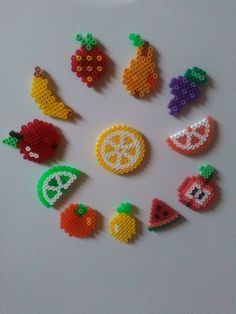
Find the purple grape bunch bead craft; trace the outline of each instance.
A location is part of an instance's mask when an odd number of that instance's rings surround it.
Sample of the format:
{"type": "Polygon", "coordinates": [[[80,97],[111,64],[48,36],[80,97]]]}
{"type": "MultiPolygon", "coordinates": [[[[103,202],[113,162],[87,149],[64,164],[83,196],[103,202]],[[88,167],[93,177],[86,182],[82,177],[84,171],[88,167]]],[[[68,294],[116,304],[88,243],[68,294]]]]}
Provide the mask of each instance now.
{"type": "Polygon", "coordinates": [[[179,76],[176,78],[172,78],[168,86],[171,88],[171,94],[175,96],[170,100],[168,105],[169,113],[172,115],[179,113],[184,106],[197,99],[200,93],[199,85],[203,84],[203,83],[207,82],[206,72],[201,69],[197,67],[193,67],[192,69],[188,69],[183,76],[179,76]]]}

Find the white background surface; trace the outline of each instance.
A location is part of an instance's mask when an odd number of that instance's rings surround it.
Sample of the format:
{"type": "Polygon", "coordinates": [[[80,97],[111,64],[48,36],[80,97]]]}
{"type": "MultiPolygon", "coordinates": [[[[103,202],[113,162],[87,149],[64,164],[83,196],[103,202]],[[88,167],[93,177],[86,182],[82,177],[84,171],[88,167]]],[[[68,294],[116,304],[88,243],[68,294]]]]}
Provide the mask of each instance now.
{"type": "Polygon", "coordinates": [[[235,308],[235,182],[235,86],[235,32],[234,25],[236,12],[235,1],[202,0],[176,1],[161,0],[145,1],[94,1],[51,1],[1,0],[0,20],[1,54],[1,138],[7,136],[8,132],[35,118],[52,122],[59,127],[65,136],[67,144],[59,162],[78,167],[87,175],[83,183],[65,198],[64,205],[74,202],[83,202],[98,210],[104,216],[100,232],[93,238],[81,240],[67,237],[58,227],[58,210],[44,208],[38,201],[36,191],[37,180],[47,166],[24,161],[17,150],[1,144],[1,183],[0,242],[1,246],[0,287],[0,314],[216,314],[235,314],[235,308]],[[143,133],[150,143],[150,158],[143,170],[134,175],[126,176],[113,175],[97,165],[93,152],[96,137],[103,129],[115,123],[126,123],[135,127],[143,133]],[[154,45],[158,53],[157,63],[160,70],[161,84],[159,91],[150,100],[137,100],[128,95],[120,82],[122,70],[134,53],[134,49],[127,39],[130,32],[139,32],[154,45]],[[88,89],[70,70],[70,57],[79,45],[74,40],[74,34],[92,32],[106,48],[114,64],[106,84],[100,90],[88,89]],[[210,162],[217,170],[216,180],[221,189],[220,200],[212,211],[201,214],[194,212],[177,202],[176,189],[185,176],[196,174],[198,164],[210,162]],[[210,113],[218,122],[218,136],[210,151],[195,157],[186,157],[171,151],[163,141],[166,136],[202,118],[210,113]],[[39,65],[51,75],[58,89],[58,95],[81,116],[75,123],[54,120],[42,114],[28,94],[34,65],[39,65]],[[166,106],[170,98],[168,82],[171,77],[181,74],[192,65],[200,66],[207,71],[211,79],[200,102],[193,104],[177,119],[168,115],[166,106]],[[114,213],[116,204],[123,200],[128,200],[136,206],[135,215],[144,225],[135,243],[127,245],[120,244],[110,237],[107,229],[107,220],[114,213]],[[148,232],[145,228],[149,214],[150,201],[154,197],[159,197],[181,213],[186,218],[185,222],[158,234],[148,232]]]}

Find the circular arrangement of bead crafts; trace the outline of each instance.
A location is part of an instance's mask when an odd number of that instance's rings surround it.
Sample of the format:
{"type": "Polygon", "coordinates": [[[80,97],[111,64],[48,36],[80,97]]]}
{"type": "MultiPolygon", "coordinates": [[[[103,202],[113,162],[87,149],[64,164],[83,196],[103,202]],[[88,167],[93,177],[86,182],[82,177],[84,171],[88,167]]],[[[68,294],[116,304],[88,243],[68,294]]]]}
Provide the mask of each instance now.
{"type": "Polygon", "coordinates": [[[3,143],[4,143],[13,147],[17,147],[22,155],[24,159],[32,161],[37,163],[41,163],[45,162],[55,156],[57,147],[59,146],[60,136],[56,128],[53,124],[36,119],[31,122],[29,122],[25,125],[22,126],[20,132],[11,131],[8,138],[3,139],[3,143]]]}
{"type": "Polygon", "coordinates": [[[152,91],[156,89],[158,76],[155,65],[153,61],[154,49],[148,42],[143,40],[139,34],[130,33],[129,37],[135,47],[137,47],[135,57],[130,61],[128,66],[124,69],[123,73],[122,82],[125,88],[131,96],[142,97],[149,94],[152,91]]]}
{"type": "Polygon", "coordinates": [[[79,237],[79,238],[88,236],[96,230],[96,211],[83,204],[70,204],[69,206],[60,213],[60,228],[66,232],[69,236],[74,237],[79,237]]]}
{"type": "Polygon", "coordinates": [[[108,62],[108,57],[98,46],[96,38],[93,37],[89,32],[84,38],[81,34],[76,34],[76,40],[81,43],[80,49],[77,49],[75,53],[71,58],[71,70],[81,79],[83,83],[87,84],[88,87],[93,87],[106,71],[108,62]]]}
{"type": "Polygon", "coordinates": [[[116,125],[110,128],[109,128],[104,131],[98,136],[95,148],[95,154],[98,162],[101,166],[107,170],[116,174],[124,174],[132,171],[138,167],[142,161],[144,157],[145,151],[145,145],[144,140],[141,134],[136,130],[128,126],[124,125],[116,125]]]}

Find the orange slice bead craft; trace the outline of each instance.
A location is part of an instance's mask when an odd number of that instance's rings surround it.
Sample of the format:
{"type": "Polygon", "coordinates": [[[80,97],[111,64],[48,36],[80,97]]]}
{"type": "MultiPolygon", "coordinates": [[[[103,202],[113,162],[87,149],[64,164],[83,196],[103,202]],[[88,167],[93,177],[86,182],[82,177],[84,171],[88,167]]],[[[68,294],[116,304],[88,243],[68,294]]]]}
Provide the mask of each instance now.
{"type": "Polygon", "coordinates": [[[96,38],[93,37],[89,32],[84,38],[80,33],[76,35],[75,39],[81,43],[81,47],[71,56],[71,71],[75,73],[82,81],[84,83],[89,87],[93,87],[102,76],[105,72],[107,68],[108,58],[106,54],[98,47],[96,38]]]}
{"type": "Polygon", "coordinates": [[[142,161],[144,157],[145,151],[145,147],[144,140],[141,134],[136,130],[128,126],[124,125],[116,125],[110,128],[109,128],[104,131],[98,136],[95,148],[95,152],[96,158],[98,162],[102,167],[111,172],[117,174],[124,174],[132,171],[139,166],[142,161]]]}
{"type": "Polygon", "coordinates": [[[152,91],[156,89],[157,85],[158,73],[157,75],[156,67],[153,61],[154,48],[147,42],[142,39],[140,35],[132,33],[129,35],[129,39],[133,42],[133,46],[137,47],[135,57],[129,62],[128,66],[124,69],[123,73],[122,82],[125,88],[130,95],[138,97],[143,97],[147,95],[152,91]]]}
{"type": "Polygon", "coordinates": [[[31,96],[39,107],[41,111],[44,115],[46,115],[60,119],[66,120],[70,118],[72,116],[73,112],[72,110],[61,101],[57,100],[53,93],[49,87],[49,81],[45,76],[45,75],[40,67],[35,67],[35,70],[34,75],[32,80],[30,94],[31,96]]]}
{"type": "Polygon", "coordinates": [[[214,137],[215,131],[215,120],[209,116],[173,135],[168,137],[166,140],[167,144],[174,150],[178,152],[186,155],[190,155],[198,153],[206,149],[212,141],[214,137]]]}
{"type": "Polygon", "coordinates": [[[88,207],[83,204],[70,204],[67,208],[62,211],[60,215],[60,228],[66,232],[70,237],[86,237],[88,236],[95,231],[96,227],[96,211],[95,211],[88,207]]]}

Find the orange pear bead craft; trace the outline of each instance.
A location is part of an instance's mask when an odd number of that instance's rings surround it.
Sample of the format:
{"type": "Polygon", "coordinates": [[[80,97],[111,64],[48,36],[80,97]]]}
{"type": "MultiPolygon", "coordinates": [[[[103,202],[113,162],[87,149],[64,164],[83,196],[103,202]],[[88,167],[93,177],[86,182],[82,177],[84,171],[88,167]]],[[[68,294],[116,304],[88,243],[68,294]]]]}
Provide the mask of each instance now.
{"type": "Polygon", "coordinates": [[[186,155],[190,155],[198,153],[207,149],[209,145],[212,141],[214,137],[215,131],[215,122],[212,117],[209,116],[205,118],[181,131],[180,131],[173,135],[169,136],[166,140],[167,144],[174,150],[178,152],[186,155]]]}
{"type": "Polygon", "coordinates": [[[158,76],[155,65],[153,61],[154,48],[147,42],[142,39],[140,35],[132,33],[129,35],[129,39],[133,42],[133,46],[137,47],[135,57],[129,62],[128,67],[124,69],[123,73],[122,82],[125,88],[131,96],[142,97],[149,94],[152,91],[156,89],[158,76]]]}
{"type": "Polygon", "coordinates": [[[179,201],[188,207],[196,211],[200,211],[204,210],[208,208],[213,204],[217,197],[217,191],[216,186],[214,182],[212,182],[211,177],[214,173],[214,169],[211,165],[205,164],[207,165],[200,165],[198,169],[200,174],[197,176],[186,177],[177,190],[178,192],[179,201]]]}
{"type": "Polygon", "coordinates": [[[82,81],[84,83],[89,87],[93,87],[96,83],[103,75],[107,69],[108,57],[98,46],[96,38],[93,37],[89,32],[84,38],[80,33],[76,35],[75,39],[81,43],[81,47],[71,56],[71,71],[75,73],[82,81]]]}
{"type": "Polygon", "coordinates": [[[45,76],[43,72],[40,67],[35,67],[35,70],[34,75],[32,80],[30,94],[44,115],[47,115],[56,118],[65,120],[69,119],[72,115],[73,111],[61,101],[57,100],[53,93],[49,87],[49,81],[45,76]]]}
{"type": "Polygon", "coordinates": [[[96,211],[95,211],[88,207],[83,204],[70,204],[67,208],[62,211],[60,215],[60,228],[66,232],[70,237],[86,237],[88,236],[95,231],[96,227],[96,211]]]}

